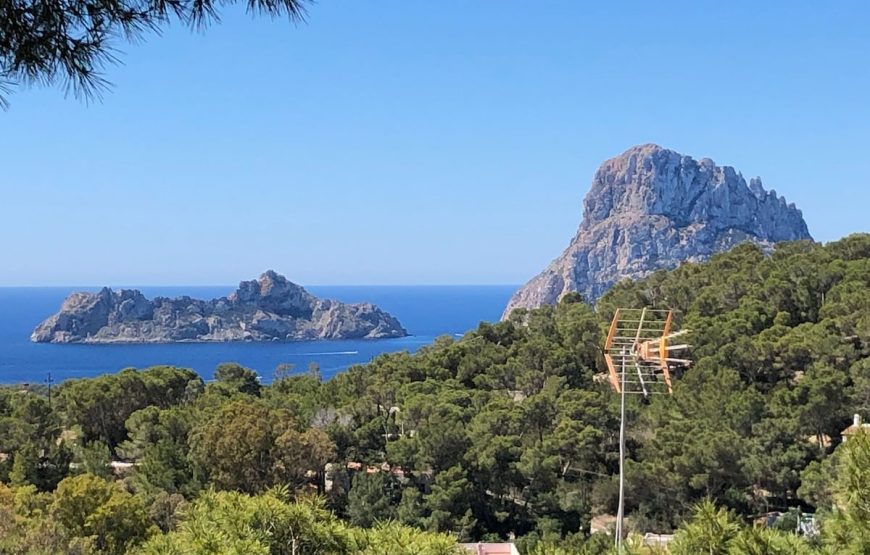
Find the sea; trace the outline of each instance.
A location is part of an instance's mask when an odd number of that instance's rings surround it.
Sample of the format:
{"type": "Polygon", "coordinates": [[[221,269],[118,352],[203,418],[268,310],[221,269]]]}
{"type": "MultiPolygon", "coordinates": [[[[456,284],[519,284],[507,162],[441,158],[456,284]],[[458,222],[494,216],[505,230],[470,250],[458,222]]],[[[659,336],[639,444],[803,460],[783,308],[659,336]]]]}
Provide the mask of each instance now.
{"type": "MultiPolygon", "coordinates": [[[[211,379],[216,366],[223,362],[236,362],[256,371],[263,383],[270,383],[278,365],[291,364],[295,372],[306,373],[311,362],[317,363],[325,379],[351,366],[368,362],[379,354],[402,351],[413,352],[442,335],[458,337],[477,327],[481,321],[497,322],[511,294],[518,288],[514,285],[488,285],[484,286],[306,286],[313,295],[345,302],[372,302],[397,317],[411,335],[403,338],[376,340],[333,340],[259,343],[253,342],[102,345],[32,343],[29,337],[35,326],[58,310],[63,300],[73,291],[97,291],[100,287],[0,287],[0,383],[45,383],[50,378],[55,383],[74,378],[91,377],[131,367],[140,368],[164,364],[190,368],[207,380],[211,379]]],[[[188,295],[195,298],[208,299],[229,295],[235,286],[143,286],[135,287],[148,297],[188,295]]]]}

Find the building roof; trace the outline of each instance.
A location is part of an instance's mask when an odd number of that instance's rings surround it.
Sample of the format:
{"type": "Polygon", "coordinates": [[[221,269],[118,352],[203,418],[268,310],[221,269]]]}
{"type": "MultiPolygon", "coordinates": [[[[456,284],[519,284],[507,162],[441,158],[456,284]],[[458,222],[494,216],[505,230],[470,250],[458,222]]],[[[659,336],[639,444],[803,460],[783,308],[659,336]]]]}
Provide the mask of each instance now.
{"type": "Polygon", "coordinates": [[[844,436],[851,436],[857,434],[861,430],[870,433],[870,423],[864,423],[857,425],[853,424],[848,427],[840,433],[844,436]]]}
{"type": "Polygon", "coordinates": [[[461,545],[471,553],[475,555],[520,555],[513,543],[466,543],[461,545]]]}

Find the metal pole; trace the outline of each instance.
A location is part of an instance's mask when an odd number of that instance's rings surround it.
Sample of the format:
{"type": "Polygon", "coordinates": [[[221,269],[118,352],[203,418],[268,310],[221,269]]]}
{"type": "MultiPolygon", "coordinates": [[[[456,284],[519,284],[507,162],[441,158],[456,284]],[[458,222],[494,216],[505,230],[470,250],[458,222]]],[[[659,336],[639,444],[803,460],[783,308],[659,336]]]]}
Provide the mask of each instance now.
{"type": "Polygon", "coordinates": [[[48,393],[48,400],[49,408],[51,408],[51,388],[53,381],[52,377],[50,372],[49,372],[46,380],[48,388],[47,395],[48,393]]]}
{"type": "Polygon", "coordinates": [[[617,553],[622,554],[624,507],[624,473],[625,429],[625,358],[627,355],[625,348],[623,348],[621,368],[621,377],[620,420],[619,447],[619,494],[618,509],[616,525],[616,537],[615,541],[617,549],[617,553]]]}
{"type": "Polygon", "coordinates": [[[641,386],[644,397],[648,397],[648,392],[643,378],[642,369],[636,358],[635,365],[637,372],[638,377],[640,386],[641,386]]]}

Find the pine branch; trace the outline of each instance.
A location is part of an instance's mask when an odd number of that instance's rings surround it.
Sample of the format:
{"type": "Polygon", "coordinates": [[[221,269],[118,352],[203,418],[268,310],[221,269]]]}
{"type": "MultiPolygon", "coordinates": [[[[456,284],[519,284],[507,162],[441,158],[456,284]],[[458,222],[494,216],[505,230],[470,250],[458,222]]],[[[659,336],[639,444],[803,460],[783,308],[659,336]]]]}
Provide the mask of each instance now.
{"type": "MultiPolygon", "coordinates": [[[[51,86],[60,85],[66,93],[88,101],[99,99],[110,86],[104,75],[105,67],[119,62],[117,44],[139,42],[149,33],[159,34],[162,29],[174,20],[199,31],[220,21],[219,9],[231,4],[234,0],[0,0],[0,107],[8,108],[8,96],[17,87],[38,85],[51,86]]],[[[285,17],[294,22],[305,21],[306,5],[313,0],[246,0],[246,11],[257,16],[285,17]]]]}

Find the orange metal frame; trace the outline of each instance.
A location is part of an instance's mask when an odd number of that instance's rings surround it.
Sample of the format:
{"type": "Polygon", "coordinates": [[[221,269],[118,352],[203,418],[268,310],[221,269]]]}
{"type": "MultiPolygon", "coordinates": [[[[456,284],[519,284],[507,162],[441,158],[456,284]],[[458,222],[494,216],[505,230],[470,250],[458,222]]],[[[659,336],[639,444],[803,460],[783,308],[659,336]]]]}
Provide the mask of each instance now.
{"type": "Polygon", "coordinates": [[[668,311],[668,313],[659,347],[660,362],[664,377],[669,393],[672,393],[672,383],[667,360],[668,356],[667,343],[667,337],[670,333],[673,315],[672,311],[668,311]]]}
{"type": "Polygon", "coordinates": [[[612,358],[608,351],[612,346],[613,339],[616,331],[619,317],[620,309],[617,309],[614,315],[605,343],[604,351],[604,356],[609,372],[609,378],[613,387],[618,394],[620,391],[620,384],[618,375],[612,358]]]}
{"type": "MultiPolygon", "coordinates": [[[[654,311],[666,314],[660,338],[656,339],[641,339],[647,309],[645,307],[639,316],[637,332],[634,338],[634,342],[631,348],[635,356],[640,360],[655,364],[660,368],[668,393],[672,393],[672,378],[670,372],[669,362],[673,361],[682,362],[688,362],[669,358],[669,344],[671,332],[673,325],[673,311],[669,310],[654,311]]],[[[617,340],[629,339],[618,335],[618,331],[625,331],[619,327],[622,309],[616,309],[604,345],[604,356],[608,371],[608,377],[613,388],[617,393],[621,393],[620,370],[616,368],[616,364],[612,355],[614,344],[617,340]]],[[[660,330],[655,330],[656,336],[660,330]]],[[[650,328],[647,332],[653,332],[650,328]]],[[[623,345],[623,349],[628,347],[623,345]]]]}

